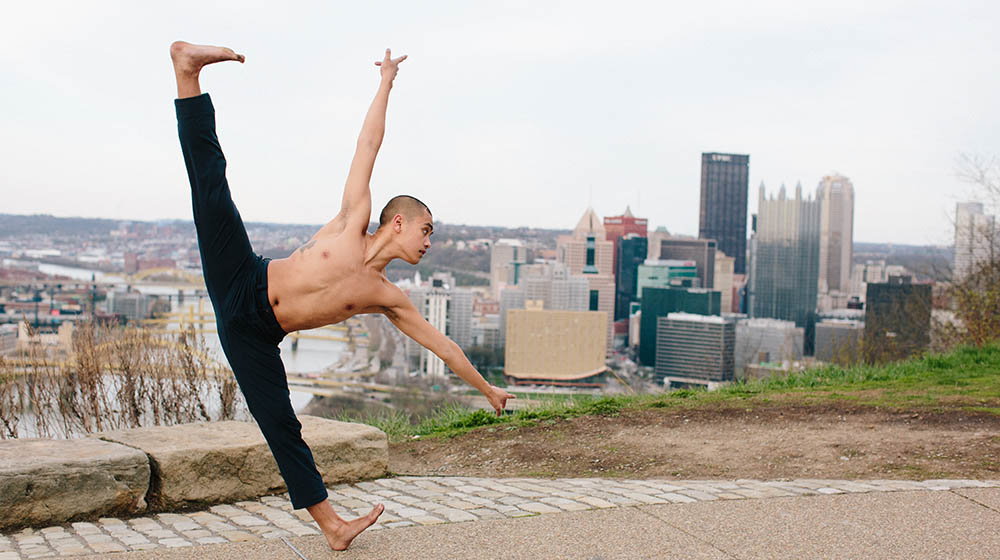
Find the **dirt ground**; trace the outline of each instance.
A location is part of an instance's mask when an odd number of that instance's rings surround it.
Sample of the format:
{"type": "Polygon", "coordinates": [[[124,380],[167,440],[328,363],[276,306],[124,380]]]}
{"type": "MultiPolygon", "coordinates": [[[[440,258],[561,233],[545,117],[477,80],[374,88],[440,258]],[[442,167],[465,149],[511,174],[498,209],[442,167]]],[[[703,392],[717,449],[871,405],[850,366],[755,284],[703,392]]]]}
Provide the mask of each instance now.
{"type": "Polygon", "coordinates": [[[508,477],[605,477],[691,479],[780,479],[803,478],[865,479],[922,479],[947,478],[1000,479],[1000,416],[959,411],[929,412],[890,412],[838,404],[757,406],[751,409],[652,409],[626,412],[610,417],[580,417],[514,429],[505,426],[481,428],[451,439],[426,438],[390,444],[390,470],[397,474],[508,477]]]}

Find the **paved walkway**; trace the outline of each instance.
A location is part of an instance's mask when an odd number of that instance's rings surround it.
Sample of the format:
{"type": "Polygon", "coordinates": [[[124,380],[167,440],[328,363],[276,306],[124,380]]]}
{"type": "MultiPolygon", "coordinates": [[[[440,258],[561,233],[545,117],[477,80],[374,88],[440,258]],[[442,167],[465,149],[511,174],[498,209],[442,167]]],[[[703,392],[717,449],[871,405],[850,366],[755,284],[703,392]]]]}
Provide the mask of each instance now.
{"type": "MultiPolygon", "coordinates": [[[[909,481],[872,480],[712,481],[674,481],[590,479],[496,479],[461,477],[399,477],[331,487],[330,499],[341,516],[352,517],[368,512],[377,501],[386,505],[386,511],[370,531],[451,524],[481,520],[497,521],[536,516],[541,545],[554,532],[578,530],[589,525],[633,527],[636,520],[628,520],[639,511],[657,518],[680,510],[655,509],[664,504],[695,504],[686,510],[694,518],[697,502],[757,502],[764,498],[791,498],[813,496],[898,493],[897,502],[918,508],[939,506],[932,498],[921,497],[940,491],[957,491],[961,489],[1000,489],[1000,481],[951,480],[909,481]],[[559,517],[546,514],[603,510],[596,513],[559,517]]],[[[149,551],[134,557],[206,558],[227,556],[229,543],[256,543],[262,558],[300,558],[289,545],[305,542],[295,537],[318,536],[319,531],[305,510],[293,511],[286,497],[275,496],[253,501],[215,506],[203,511],[182,514],[166,513],[124,520],[109,518],[0,535],[0,560],[66,557],[149,551]]],[[[981,504],[963,493],[961,497],[981,506],[986,513],[1000,515],[1000,507],[981,504]]],[[[896,508],[880,498],[872,498],[871,511],[896,508]]],[[[807,506],[829,511],[842,501],[824,505],[812,500],[807,506]]],[[[308,540],[312,554],[325,543],[319,538],[308,540]]],[[[1000,490],[984,490],[987,500],[1000,500],[1000,490]]],[[[1000,524],[991,518],[987,521],[995,536],[1000,535],[1000,524]]],[[[724,558],[736,557],[710,546],[724,558]]],[[[634,545],[643,538],[641,533],[630,541],[634,545]]],[[[426,550],[420,556],[437,557],[426,550]]],[[[793,511],[784,501],[783,511],[793,511]]],[[[519,557],[514,548],[508,556],[519,557]]],[[[689,533],[679,526],[680,536],[689,533]]],[[[459,531],[459,535],[475,531],[459,531]]]]}

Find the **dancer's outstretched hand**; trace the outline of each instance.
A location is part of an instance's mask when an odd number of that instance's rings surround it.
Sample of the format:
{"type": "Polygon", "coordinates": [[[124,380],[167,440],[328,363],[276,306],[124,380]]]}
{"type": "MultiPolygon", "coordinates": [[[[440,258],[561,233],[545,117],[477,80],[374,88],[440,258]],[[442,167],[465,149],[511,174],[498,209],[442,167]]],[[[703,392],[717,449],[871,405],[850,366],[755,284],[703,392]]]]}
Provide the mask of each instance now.
{"type": "Polygon", "coordinates": [[[407,54],[395,59],[391,58],[391,49],[387,48],[385,52],[384,60],[380,61],[376,61],[375,65],[381,67],[381,73],[382,79],[390,82],[393,81],[398,71],[398,65],[407,58],[407,54]]]}
{"type": "Polygon", "coordinates": [[[502,415],[508,399],[513,399],[517,397],[508,393],[502,389],[491,385],[489,392],[485,395],[490,404],[496,411],[498,416],[502,415]]]}

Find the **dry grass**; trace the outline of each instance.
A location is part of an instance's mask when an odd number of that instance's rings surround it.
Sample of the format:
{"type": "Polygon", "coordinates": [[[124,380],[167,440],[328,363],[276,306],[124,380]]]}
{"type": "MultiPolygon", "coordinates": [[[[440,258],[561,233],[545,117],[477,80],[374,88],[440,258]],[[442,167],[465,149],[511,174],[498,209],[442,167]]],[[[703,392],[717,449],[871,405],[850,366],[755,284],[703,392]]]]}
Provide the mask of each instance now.
{"type": "Polygon", "coordinates": [[[166,337],[155,335],[144,329],[101,326],[89,323],[77,328],[74,334],[72,355],[62,360],[52,359],[43,348],[33,347],[26,354],[6,359],[0,358],[0,439],[23,437],[74,437],[93,432],[148,426],[231,419],[245,407],[232,372],[215,363],[208,355],[204,339],[192,329],[179,331],[176,336],[166,337]]]}

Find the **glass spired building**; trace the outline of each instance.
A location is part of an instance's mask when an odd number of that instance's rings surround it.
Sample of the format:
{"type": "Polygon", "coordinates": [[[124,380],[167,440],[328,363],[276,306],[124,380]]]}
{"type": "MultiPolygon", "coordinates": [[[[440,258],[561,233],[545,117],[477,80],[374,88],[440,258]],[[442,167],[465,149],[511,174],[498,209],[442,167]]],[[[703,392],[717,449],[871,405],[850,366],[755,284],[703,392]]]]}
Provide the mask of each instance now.
{"type": "Polygon", "coordinates": [[[699,238],[716,240],[718,250],[734,258],[734,274],[746,274],[747,217],[748,199],[748,178],[749,156],[744,155],[717,153],[702,153],[699,229],[699,238]]]}
{"type": "Polygon", "coordinates": [[[811,355],[813,330],[817,302],[820,240],[820,200],[803,199],[801,185],[797,185],[794,199],[787,198],[783,185],[777,197],[766,198],[764,184],[760,189],[758,209],[755,225],[750,281],[750,308],[752,316],[794,321],[797,327],[805,327],[806,353],[811,355]]]}

